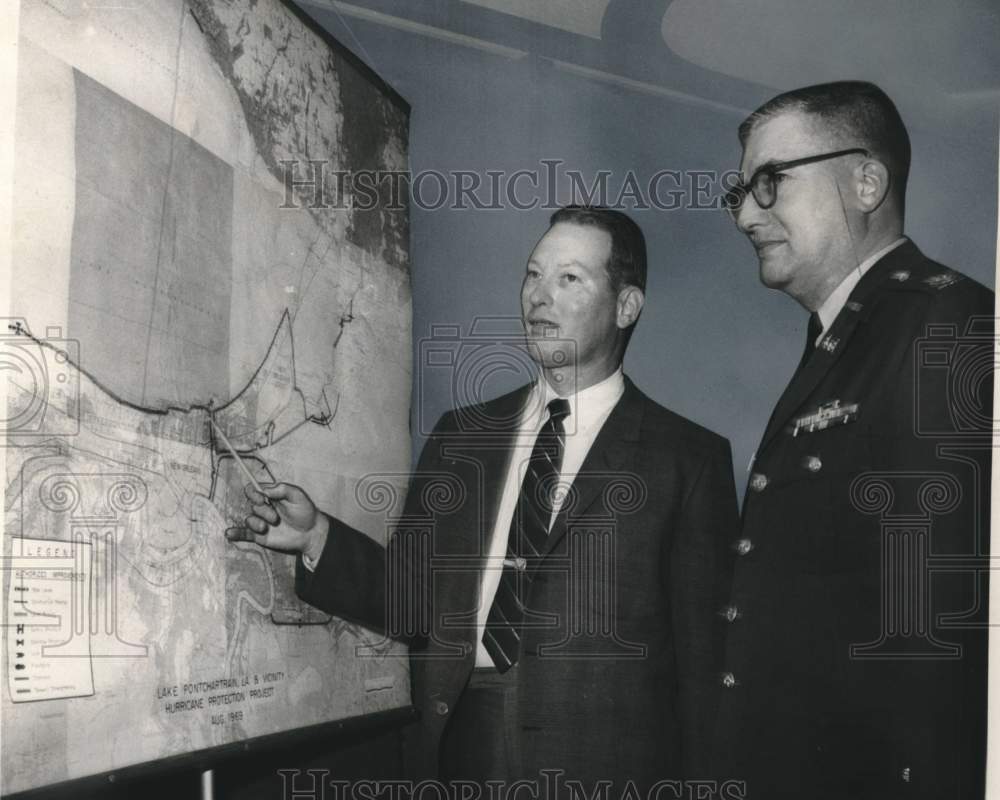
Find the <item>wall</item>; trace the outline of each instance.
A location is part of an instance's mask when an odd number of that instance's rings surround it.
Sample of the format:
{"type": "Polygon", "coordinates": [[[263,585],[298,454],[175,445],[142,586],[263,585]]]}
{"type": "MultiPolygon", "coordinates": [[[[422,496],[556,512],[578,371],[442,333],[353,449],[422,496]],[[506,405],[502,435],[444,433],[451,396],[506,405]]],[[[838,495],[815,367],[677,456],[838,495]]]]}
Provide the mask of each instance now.
{"type": "MultiPolygon", "coordinates": [[[[603,33],[616,52],[594,55],[594,41],[580,37],[576,52],[564,32],[500,15],[470,17],[461,3],[419,4],[425,24],[435,8],[442,26],[474,32],[478,40],[523,47],[525,56],[494,52],[360,17],[346,3],[332,7],[325,1],[305,5],[321,24],[365,59],[412,104],[411,169],[415,175],[423,171],[540,169],[541,159],[558,159],[588,175],[610,169],[618,186],[630,169],[645,182],[659,170],[719,170],[737,166],[740,154],[735,130],[744,113],[780,90],[801,84],[792,73],[779,89],[700,73],[700,83],[725,97],[722,103],[606,83],[561,69],[540,53],[606,59],[609,71],[658,72],[646,27],[627,28],[609,9],[603,33]]],[[[759,285],[755,254],[721,210],[649,210],[633,214],[646,233],[651,264],[646,308],[626,359],[626,371],[645,392],[674,410],[724,434],[732,441],[738,489],[742,492],[748,462],[774,404],[799,360],[807,314],[789,298],[759,285]]],[[[938,107],[931,90],[921,91],[931,75],[896,73],[888,63],[884,73],[858,75],[847,66],[814,79],[857,77],[878,81],[897,101],[912,135],[914,154],[908,201],[908,233],[926,253],[992,286],[995,243],[998,115],[990,96],[938,107]]],[[[546,227],[547,210],[414,209],[411,217],[414,330],[414,455],[418,454],[425,427],[456,402],[450,375],[421,363],[421,345],[435,325],[454,324],[467,331],[477,316],[519,314],[519,283],[527,255],[546,227]]],[[[486,398],[520,383],[523,375],[510,372],[494,376],[481,391],[486,398]]],[[[372,0],[362,4],[405,16],[406,4],[372,0]]],[[[934,86],[947,85],[949,76],[934,73],[934,86]]],[[[435,200],[436,188],[428,181],[424,199],[435,200]]],[[[949,62],[940,58],[926,62],[938,71],[949,62]]],[[[942,38],[940,47],[961,47],[942,38]]]]}

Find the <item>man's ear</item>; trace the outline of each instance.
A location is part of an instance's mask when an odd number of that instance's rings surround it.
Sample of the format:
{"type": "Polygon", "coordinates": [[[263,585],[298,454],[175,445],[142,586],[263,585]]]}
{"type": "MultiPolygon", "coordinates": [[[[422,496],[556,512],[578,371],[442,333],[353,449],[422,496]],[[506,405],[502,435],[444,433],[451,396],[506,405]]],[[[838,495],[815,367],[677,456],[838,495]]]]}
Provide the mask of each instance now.
{"type": "Polygon", "coordinates": [[[636,322],[644,305],[644,292],[636,286],[629,285],[624,287],[619,291],[617,301],[617,326],[621,329],[628,328],[636,322]]]}
{"type": "Polygon", "coordinates": [[[865,213],[871,213],[881,206],[888,195],[891,183],[891,175],[888,169],[882,162],[872,158],[867,158],[856,168],[855,175],[857,190],[857,197],[861,211],[865,213]]]}

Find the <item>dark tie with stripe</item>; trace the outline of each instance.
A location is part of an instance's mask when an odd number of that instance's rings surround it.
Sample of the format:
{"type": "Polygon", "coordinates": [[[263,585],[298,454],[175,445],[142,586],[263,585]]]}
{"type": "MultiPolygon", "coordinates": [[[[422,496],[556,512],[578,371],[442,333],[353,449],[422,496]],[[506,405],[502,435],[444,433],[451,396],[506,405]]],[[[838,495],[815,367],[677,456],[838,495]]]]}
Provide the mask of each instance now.
{"type": "Polygon", "coordinates": [[[522,625],[525,614],[525,602],[532,575],[544,550],[553,509],[552,498],[558,482],[563,454],[564,438],[563,419],[570,414],[569,401],[558,397],[548,404],[549,417],[539,432],[525,472],[509,534],[506,560],[498,589],[489,613],[483,639],[484,646],[500,673],[505,672],[518,661],[522,625]]]}
{"type": "Polygon", "coordinates": [[[804,351],[796,371],[801,370],[815,349],[817,340],[822,332],[823,327],[818,313],[814,312],[810,314],[807,330],[807,336],[804,351]]]}

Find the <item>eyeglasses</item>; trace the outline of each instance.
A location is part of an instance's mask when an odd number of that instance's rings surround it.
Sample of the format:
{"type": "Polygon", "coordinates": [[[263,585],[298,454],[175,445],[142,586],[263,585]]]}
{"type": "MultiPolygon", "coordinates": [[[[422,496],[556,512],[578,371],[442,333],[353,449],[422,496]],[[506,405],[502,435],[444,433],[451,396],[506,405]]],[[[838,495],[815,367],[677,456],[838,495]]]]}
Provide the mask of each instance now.
{"type": "Polygon", "coordinates": [[[747,182],[738,184],[723,194],[723,205],[735,220],[748,194],[752,194],[759,208],[765,210],[771,208],[777,200],[777,176],[788,169],[852,154],[870,155],[868,150],[861,148],[853,148],[792,160],[766,164],[756,170],[747,182]]]}

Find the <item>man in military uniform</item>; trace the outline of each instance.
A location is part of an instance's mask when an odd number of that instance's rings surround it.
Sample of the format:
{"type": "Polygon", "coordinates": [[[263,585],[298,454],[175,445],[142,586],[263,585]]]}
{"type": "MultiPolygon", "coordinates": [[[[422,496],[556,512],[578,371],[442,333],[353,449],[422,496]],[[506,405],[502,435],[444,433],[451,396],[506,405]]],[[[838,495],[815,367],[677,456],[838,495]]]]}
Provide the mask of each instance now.
{"type": "Polygon", "coordinates": [[[805,354],[770,418],[752,465],[739,540],[734,543],[735,577],[730,604],[722,614],[729,621],[718,742],[725,776],[746,780],[747,798],[983,797],[986,704],[986,554],[988,545],[993,293],[970,278],[927,259],[903,233],[905,190],[910,157],[908,133],[892,101],[872,83],[838,82],[796,90],[771,99],[740,126],[742,182],[726,195],[726,206],[757,252],[762,283],[790,295],[811,313],[805,354]]]}

